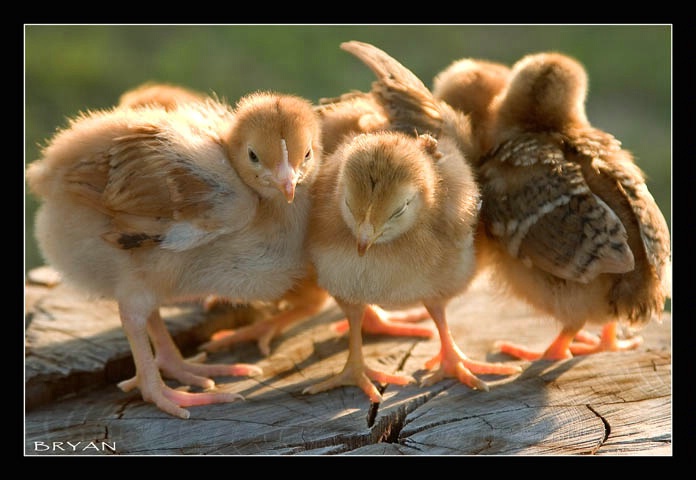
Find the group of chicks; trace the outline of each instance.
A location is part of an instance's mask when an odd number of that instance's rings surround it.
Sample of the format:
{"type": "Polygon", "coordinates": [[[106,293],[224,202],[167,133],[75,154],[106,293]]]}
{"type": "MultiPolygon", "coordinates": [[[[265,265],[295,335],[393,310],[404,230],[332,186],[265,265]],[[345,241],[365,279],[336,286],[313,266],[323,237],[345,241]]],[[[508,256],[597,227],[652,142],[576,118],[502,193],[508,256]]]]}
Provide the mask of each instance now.
{"type": "Polygon", "coordinates": [[[177,299],[223,299],[235,302],[283,302],[290,306],[275,316],[233,332],[220,332],[201,348],[212,352],[243,340],[256,339],[267,354],[271,338],[290,324],[319,312],[332,297],[347,316],[349,354],[343,371],[305,389],[308,394],[346,385],[358,385],[374,403],[382,399],[373,382],[403,385],[415,379],[367,367],[362,354],[362,331],[396,335],[429,335],[431,331],[413,322],[432,317],[440,339],[440,353],[426,363],[428,384],[450,376],[475,389],[488,390],[480,374],[511,375],[520,371],[520,366],[471,360],[461,351],[448,329],[447,302],[464,293],[477,273],[488,270],[499,286],[560,321],[562,331],[543,353],[502,341],[497,348],[517,358],[554,360],[601,351],[636,348],[641,337],[618,339],[617,327],[622,320],[636,327],[660,316],[671,291],[671,254],[669,229],[630,153],[611,135],[592,127],[585,114],[587,75],[581,63],[556,51],[527,55],[511,66],[469,58],[456,61],[435,77],[432,92],[404,66],[374,45],[350,40],[340,46],[366,64],[377,76],[369,92],[354,91],[315,103],[295,95],[258,91],[242,97],[234,108],[218,98],[171,85],[147,84],[124,94],[115,108],[81,113],[51,139],[26,172],[31,191],[43,200],[36,218],[36,236],[45,259],[73,283],[94,294],[115,299],[136,366],[136,376],[119,384],[124,391],[139,388],[143,398],[175,417],[188,418],[186,407],[234,400],[238,394],[215,391],[212,376],[260,374],[256,365],[205,365],[205,354],[184,360],[158,312],[161,304],[177,299]],[[162,376],[203,389],[195,392],[172,389],[162,376]],[[586,322],[604,325],[600,338],[584,330],[586,322]]]}

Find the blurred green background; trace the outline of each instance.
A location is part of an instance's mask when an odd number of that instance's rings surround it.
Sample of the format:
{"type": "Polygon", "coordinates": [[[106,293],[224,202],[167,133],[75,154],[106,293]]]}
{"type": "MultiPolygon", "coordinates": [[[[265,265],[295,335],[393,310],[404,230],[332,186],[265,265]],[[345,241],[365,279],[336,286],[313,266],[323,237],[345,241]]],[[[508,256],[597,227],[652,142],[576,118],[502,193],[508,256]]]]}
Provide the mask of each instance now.
{"type": "MultiPolygon", "coordinates": [[[[405,65],[431,87],[433,76],[456,59],[467,57],[485,58],[510,65],[527,53],[555,50],[574,56],[586,66],[590,81],[587,109],[589,121],[619,138],[648,176],[648,186],[671,226],[671,110],[672,32],[670,25],[567,25],[563,26],[479,25],[223,25],[152,25],[25,25],[25,165],[39,157],[41,145],[69,118],[84,110],[112,107],[123,92],[146,81],[159,81],[183,85],[204,92],[214,92],[234,103],[243,94],[259,89],[271,89],[300,95],[314,101],[354,89],[369,90],[374,75],[354,57],[338,48],[341,41],[358,40],[375,44],[405,65]]],[[[25,194],[25,272],[43,263],[33,238],[33,218],[38,203],[31,195],[25,194]]]]}

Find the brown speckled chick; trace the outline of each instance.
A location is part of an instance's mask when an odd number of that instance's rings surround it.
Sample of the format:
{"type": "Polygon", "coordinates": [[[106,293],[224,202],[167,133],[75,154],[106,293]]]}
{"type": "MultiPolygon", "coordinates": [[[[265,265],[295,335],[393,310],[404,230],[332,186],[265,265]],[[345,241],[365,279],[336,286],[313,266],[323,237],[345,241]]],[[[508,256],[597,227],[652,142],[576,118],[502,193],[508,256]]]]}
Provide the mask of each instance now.
{"type": "Polygon", "coordinates": [[[666,222],[646,186],[644,176],[631,155],[612,135],[592,127],[586,116],[587,75],[582,65],[568,56],[558,53],[541,53],[524,57],[515,64],[507,87],[494,101],[495,115],[491,125],[492,151],[480,158],[478,169],[483,198],[481,218],[484,226],[478,248],[483,263],[490,267],[499,285],[560,322],[562,331],[544,352],[536,352],[509,342],[498,343],[500,350],[523,359],[558,359],[605,350],[633,349],[641,343],[641,337],[617,340],[617,324],[623,321],[635,328],[661,316],[666,298],[671,294],[671,267],[670,236],[666,222]],[[582,330],[587,323],[603,325],[601,340],[582,330]]]}
{"type": "Polygon", "coordinates": [[[320,125],[311,103],[296,96],[257,91],[242,98],[234,109],[213,99],[174,102],[133,100],[111,110],[86,112],[71,120],[68,127],[58,132],[43,150],[42,158],[30,164],[27,173],[29,186],[42,202],[36,218],[37,241],[46,260],[62,273],[65,279],[93,294],[116,299],[136,366],[136,377],[119,384],[124,391],[139,387],[143,397],[171,415],[187,419],[190,413],[182,407],[235,400],[239,395],[221,392],[191,393],[172,389],[163,382],[162,375],[203,388],[215,387],[211,376],[259,373],[258,367],[247,365],[205,365],[184,360],[171,338],[159,313],[161,303],[186,298],[199,298],[213,294],[243,302],[277,300],[306,275],[307,259],[303,246],[310,201],[308,187],[314,177],[321,149],[320,125]]]}
{"type": "MultiPolygon", "coordinates": [[[[437,103],[420,81],[410,72],[376,47],[359,42],[347,42],[340,46],[365,62],[378,76],[372,90],[388,113],[390,129],[406,128],[410,133],[383,131],[358,135],[344,141],[326,160],[312,189],[314,200],[307,240],[310,256],[317,270],[319,284],[330,292],[346,314],[350,324],[349,355],[342,373],[305,389],[306,393],[316,393],[343,385],[358,385],[375,403],[382,398],[372,382],[403,384],[412,380],[409,376],[389,374],[367,367],[362,354],[361,322],[366,305],[373,304],[396,308],[422,304],[430,314],[440,334],[441,350],[426,366],[431,369],[439,366],[424,382],[432,383],[450,375],[471,387],[485,390],[489,387],[473,373],[513,374],[520,371],[519,367],[479,362],[468,359],[457,346],[449,330],[446,317],[446,307],[449,301],[466,290],[475,271],[474,237],[478,216],[479,190],[456,140],[443,134],[438,141],[430,135],[412,135],[414,128],[407,124],[413,109],[428,108],[437,103]]],[[[450,113],[460,121],[450,128],[462,128],[460,135],[469,135],[468,120],[450,109],[450,113]]]]}

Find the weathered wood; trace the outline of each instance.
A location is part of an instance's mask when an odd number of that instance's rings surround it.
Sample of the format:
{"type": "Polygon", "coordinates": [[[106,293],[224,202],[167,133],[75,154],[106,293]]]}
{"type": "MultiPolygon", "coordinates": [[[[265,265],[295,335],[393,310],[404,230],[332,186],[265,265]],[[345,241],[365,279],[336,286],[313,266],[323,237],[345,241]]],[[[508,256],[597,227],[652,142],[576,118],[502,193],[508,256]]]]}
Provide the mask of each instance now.
{"type": "MultiPolygon", "coordinates": [[[[557,325],[514,301],[494,294],[483,279],[447,308],[452,331],[461,349],[471,358],[510,362],[525,366],[524,372],[514,377],[483,376],[492,385],[489,392],[474,391],[450,378],[427,388],[416,385],[384,387],[384,402],[373,406],[359,388],[345,387],[314,395],[301,394],[304,387],[342,369],[348,341],[329,326],[342,315],[334,305],[309,320],[293,326],[272,342],[272,355],[263,359],[254,343],[241,344],[231,350],[210,355],[209,362],[256,362],[265,372],[257,378],[217,377],[218,388],[243,394],[245,401],[190,408],[190,420],[175,419],[142,400],[138,392],[122,393],[114,384],[133,372],[112,366],[118,357],[132,361],[113,303],[80,299],[65,286],[27,290],[27,328],[25,444],[26,455],[538,455],[671,455],[672,433],[671,398],[671,315],[666,312],[662,323],[649,325],[642,333],[646,342],[636,351],[598,354],[559,362],[521,362],[491,351],[495,339],[512,339],[543,349],[556,333],[557,325]],[[98,384],[86,392],[85,376],[98,384]]],[[[439,340],[365,336],[365,356],[368,363],[389,371],[407,372],[420,379],[426,374],[423,364],[439,350],[439,340]]],[[[192,349],[215,330],[248,320],[255,313],[236,309],[234,315],[204,314],[198,304],[166,308],[163,315],[181,348],[192,349]]]]}
{"type": "MultiPolygon", "coordinates": [[[[110,300],[88,298],[84,294],[56,281],[56,277],[43,267],[38,274],[32,270],[25,291],[26,326],[25,345],[25,405],[28,410],[70,393],[117,382],[134,375],[134,366],[127,340],[122,330],[116,303],[110,300]]],[[[260,312],[244,307],[230,308],[224,311],[215,310],[206,315],[202,309],[202,302],[163,307],[162,313],[172,335],[183,352],[191,353],[216,330],[244,324],[254,320],[260,312]]]]}

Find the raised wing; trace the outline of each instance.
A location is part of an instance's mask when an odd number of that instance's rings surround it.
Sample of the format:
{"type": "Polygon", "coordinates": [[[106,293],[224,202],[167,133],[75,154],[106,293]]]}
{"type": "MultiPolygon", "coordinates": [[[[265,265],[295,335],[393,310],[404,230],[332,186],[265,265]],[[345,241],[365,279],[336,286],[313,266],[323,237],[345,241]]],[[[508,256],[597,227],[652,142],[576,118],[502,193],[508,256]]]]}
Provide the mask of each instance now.
{"type": "Polygon", "coordinates": [[[390,120],[392,129],[413,133],[415,128],[420,133],[430,133],[438,137],[442,124],[442,116],[438,102],[429,90],[417,76],[393,58],[380,49],[370,44],[357,41],[351,41],[340,44],[342,49],[354,55],[369,67],[378,78],[372,85],[371,93],[376,96],[387,112],[390,120]]]}

